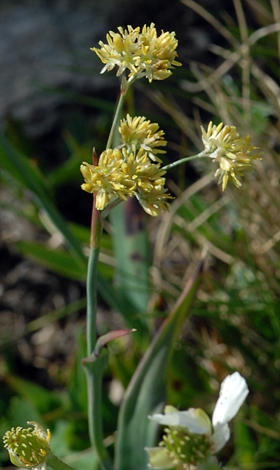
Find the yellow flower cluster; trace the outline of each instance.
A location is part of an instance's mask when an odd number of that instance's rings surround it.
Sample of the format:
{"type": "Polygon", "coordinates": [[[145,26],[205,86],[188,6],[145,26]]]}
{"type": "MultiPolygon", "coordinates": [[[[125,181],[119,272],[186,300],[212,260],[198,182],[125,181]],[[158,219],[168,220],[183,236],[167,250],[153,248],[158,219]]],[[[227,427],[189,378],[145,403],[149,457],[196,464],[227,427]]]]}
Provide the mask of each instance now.
{"type": "Polygon", "coordinates": [[[157,147],[168,144],[163,137],[164,133],[156,123],[152,123],[144,117],[138,117],[132,118],[128,113],[126,118],[120,121],[119,131],[122,144],[119,148],[105,150],[101,155],[96,166],[85,162],[80,166],[85,182],[81,187],[87,192],[96,194],[95,204],[98,210],[103,210],[109,203],[117,198],[125,200],[129,197],[136,196],[145,211],[152,216],[157,216],[162,211],[168,208],[167,199],[172,198],[164,187],[165,183],[164,172],[160,167],[161,160],[156,155],[165,152],[157,147]]]}
{"type": "Polygon", "coordinates": [[[106,35],[107,45],[99,40],[100,49],[95,48],[91,48],[105,65],[101,71],[101,73],[112,70],[116,66],[118,67],[117,76],[119,76],[127,69],[131,78],[135,79],[145,76],[151,83],[153,79],[158,80],[164,80],[172,74],[171,69],[175,66],[182,65],[174,59],[178,56],[176,50],[178,42],[175,36],[175,32],[162,32],[158,37],[154,22],[149,26],[144,25],[141,32],[140,27],[134,29],[129,25],[126,30],[121,27],[118,28],[118,33],[111,31],[106,35]]]}
{"type": "Polygon", "coordinates": [[[250,145],[250,136],[240,138],[239,134],[237,132],[236,127],[227,125],[223,126],[222,122],[218,126],[214,125],[210,122],[206,131],[202,126],[202,140],[205,146],[204,155],[213,159],[213,162],[217,162],[219,166],[214,176],[219,176],[219,180],[222,184],[222,191],[227,187],[228,180],[232,180],[238,189],[242,184],[236,177],[238,176],[243,176],[243,171],[252,171],[254,168],[252,161],[260,158],[259,154],[252,153],[258,148],[250,145]]]}
{"type": "Polygon", "coordinates": [[[122,165],[123,165],[122,155],[119,149],[108,149],[102,153],[97,166],[95,166],[85,162],[81,166],[81,171],[86,182],[81,186],[84,191],[91,193],[96,193],[96,208],[99,210],[103,210],[108,203],[114,198],[117,197],[126,200],[128,196],[134,196],[135,182],[127,175],[123,171],[122,165]]]}
{"type": "Polygon", "coordinates": [[[151,161],[147,153],[141,148],[137,151],[127,152],[126,148],[119,149],[107,149],[101,155],[97,166],[86,163],[81,164],[81,169],[85,182],[81,187],[87,192],[96,194],[96,209],[103,210],[109,202],[117,198],[126,200],[129,197],[136,196],[143,209],[151,216],[157,216],[162,211],[168,208],[168,204],[167,199],[171,198],[164,187],[166,179],[162,177],[165,171],[160,169],[160,164],[156,164],[151,161]]]}
{"type": "Polygon", "coordinates": [[[128,151],[130,150],[134,151],[142,147],[147,152],[150,159],[161,163],[161,160],[155,155],[167,153],[163,150],[157,148],[160,146],[164,146],[168,143],[164,139],[164,131],[160,130],[158,124],[152,123],[144,117],[135,117],[132,119],[128,113],[125,119],[121,120],[119,130],[121,137],[121,142],[127,147],[128,151]]]}

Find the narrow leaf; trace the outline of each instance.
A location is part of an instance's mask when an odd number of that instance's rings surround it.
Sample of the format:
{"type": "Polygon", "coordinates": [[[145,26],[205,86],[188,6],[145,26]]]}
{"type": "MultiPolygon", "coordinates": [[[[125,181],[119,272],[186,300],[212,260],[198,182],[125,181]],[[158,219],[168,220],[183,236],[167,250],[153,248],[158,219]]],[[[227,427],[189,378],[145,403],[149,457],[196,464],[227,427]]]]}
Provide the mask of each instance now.
{"type": "Polygon", "coordinates": [[[55,206],[49,194],[49,188],[43,176],[40,172],[38,168],[34,168],[28,158],[19,151],[11,146],[3,134],[0,134],[0,160],[2,169],[15,179],[22,185],[33,193],[35,203],[40,209],[44,209],[51,221],[62,234],[79,264],[84,265],[86,264],[85,258],[82,251],[79,243],[72,233],[67,224],[55,206]]]}
{"type": "MultiPolygon", "coordinates": [[[[116,263],[116,279],[120,294],[125,299],[129,299],[142,312],[146,312],[147,307],[150,295],[149,274],[149,269],[150,265],[147,232],[147,217],[136,198],[128,198],[128,200],[117,206],[110,212],[110,221],[113,227],[112,233],[116,263]]],[[[141,319],[146,322],[146,316],[141,319]]]]}
{"type": "MultiPolygon", "coordinates": [[[[45,245],[33,242],[27,242],[21,241],[16,243],[17,247],[23,255],[35,261],[50,270],[68,278],[78,280],[84,280],[86,277],[86,266],[80,266],[74,258],[67,251],[49,249],[45,245]]],[[[123,299],[114,288],[102,275],[102,266],[100,264],[97,282],[97,287],[98,291],[107,304],[113,309],[119,311],[125,321],[128,328],[136,329],[135,336],[136,341],[142,345],[147,339],[148,332],[141,318],[140,312],[137,309],[128,299],[123,299]]]]}
{"type": "MultiPolygon", "coordinates": [[[[115,330],[111,331],[106,334],[99,337],[96,343],[93,353],[93,357],[96,358],[98,357],[103,347],[109,342],[120,337],[136,331],[135,329],[130,329],[126,330],[122,329],[123,330],[115,330]]],[[[90,357],[87,359],[90,360],[90,357]]]]}
{"type": "Polygon", "coordinates": [[[158,332],[135,372],[126,393],[120,410],[116,448],[116,470],[128,470],[132,468],[139,470],[146,470],[148,458],[144,450],[146,446],[150,447],[155,445],[157,427],[147,416],[161,410],[164,404],[166,395],[166,386],[169,364],[171,357],[173,344],[182,326],[183,321],[189,311],[193,299],[196,292],[204,262],[201,261],[192,276],[168,317],[158,332]]]}
{"type": "Polygon", "coordinates": [[[39,243],[21,241],[16,243],[17,246],[21,253],[34,261],[50,270],[68,278],[78,280],[84,280],[86,277],[86,266],[81,266],[76,260],[69,252],[61,250],[56,249],[56,250],[48,248],[44,245],[39,243]]]}
{"type": "Polygon", "coordinates": [[[101,468],[104,470],[113,470],[112,462],[103,442],[103,428],[102,405],[102,380],[104,371],[108,363],[108,352],[106,348],[103,348],[99,356],[92,361],[88,357],[83,359],[82,363],[86,373],[88,398],[88,420],[90,440],[95,449],[99,459],[101,468]]]}

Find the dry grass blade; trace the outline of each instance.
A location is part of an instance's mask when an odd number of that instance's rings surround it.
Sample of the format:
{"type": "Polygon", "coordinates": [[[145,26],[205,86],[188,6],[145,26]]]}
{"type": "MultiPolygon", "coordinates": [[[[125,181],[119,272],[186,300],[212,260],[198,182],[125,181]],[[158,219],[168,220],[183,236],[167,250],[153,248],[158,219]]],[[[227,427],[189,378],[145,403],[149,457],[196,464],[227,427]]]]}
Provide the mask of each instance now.
{"type": "MultiPolygon", "coordinates": [[[[243,55],[243,59],[241,63],[242,71],[242,88],[243,106],[244,112],[249,112],[250,106],[250,51],[249,47],[244,47],[243,55]]],[[[240,0],[234,0],[234,4],[237,16],[241,38],[242,43],[245,45],[247,41],[248,37],[248,30],[244,13],[241,2],[240,0]]]]}
{"type": "Polygon", "coordinates": [[[212,15],[200,5],[196,2],[192,0],[181,0],[185,5],[193,10],[197,13],[202,17],[210,24],[221,34],[222,34],[224,38],[228,40],[231,45],[236,48],[239,46],[239,43],[226,27],[225,27],[212,15]]]}
{"type": "MultiPolygon", "coordinates": [[[[271,0],[271,4],[273,12],[275,23],[280,23],[280,10],[279,1],[277,0],[271,0]]],[[[280,32],[278,32],[277,37],[278,49],[278,53],[280,59],[280,32]]]]}
{"type": "Polygon", "coordinates": [[[262,5],[260,1],[250,0],[246,0],[247,3],[254,12],[257,17],[262,19],[262,21],[265,21],[269,23],[273,22],[273,16],[269,10],[262,5]]]}
{"type": "MultiPolygon", "coordinates": [[[[227,51],[228,53],[227,59],[213,72],[208,76],[196,83],[185,80],[182,83],[182,88],[189,92],[196,93],[204,90],[209,87],[214,85],[217,80],[218,80],[227,73],[237,64],[242,67],[242,63],[240,63],[241,60],[245,60],[248,49],[254,45],[258,41],[266,36],[280,31],[280,24],[276,23],[265,27],[263,27],[251,34],[248,38],[243,44],[239,45],[237,49],[233,52],[227,51]]],[[[215,50],[216,46],[210,46],[211,51],[215,50]]]]}

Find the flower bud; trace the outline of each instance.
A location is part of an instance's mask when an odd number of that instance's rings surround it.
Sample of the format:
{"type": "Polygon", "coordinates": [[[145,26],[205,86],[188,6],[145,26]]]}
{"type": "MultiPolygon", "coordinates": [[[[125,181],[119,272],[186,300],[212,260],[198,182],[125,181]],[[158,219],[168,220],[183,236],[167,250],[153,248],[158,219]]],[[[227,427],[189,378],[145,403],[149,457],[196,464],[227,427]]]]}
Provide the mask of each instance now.
{"type": "Polygon", "coordinates": [[[6,432],[3,439],[4,443],[4,447],[6,447],[9,453],[10,459],[13,464],[19,467],[26,468],[33,468],[42,469],[46,468],[46,461],[50,453],[50,448],[49,444],[50,440],[50,431],[45,432],[41,425],[35,422],[31,421],[27,423],[34,426],[34,430],[30,427],[26,429],[19,426],[6,432]]]}

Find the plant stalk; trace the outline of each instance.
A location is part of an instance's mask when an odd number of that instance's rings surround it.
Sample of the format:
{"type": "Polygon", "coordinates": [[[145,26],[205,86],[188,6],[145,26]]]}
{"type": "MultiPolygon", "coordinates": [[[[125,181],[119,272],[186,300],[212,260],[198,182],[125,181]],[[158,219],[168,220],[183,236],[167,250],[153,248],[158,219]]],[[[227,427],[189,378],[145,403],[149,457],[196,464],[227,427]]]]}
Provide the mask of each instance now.
{"type": "Polygon", "coordinates": [[[88,261],[87,282],[87,356],[89,357],[92,353],[94,349],[96,341],[96,320],[97,298],[97,288],[96,290],[97,282],[97,272],[99,252],[99,247],[93,248],[91,247],[88,261]]]}
{"type": "Polygon", "coordinates": [[[176,161],[162,167],[161,170],[168,170],[180,164],[196,159],[205,157],[209,156],[204,152],[206,151],[203,151],[198,154],[192,156],[186,157],[182,159],[176,161]]]}
{"type": "Polygon", "coordinates": [[[102,349],[100,355],[96,358],[91,358],[88,362],[88,358],[82,362],[85,368],[87,381],[88,403],[88,420],[90,440],[93,447],[98,456],[102,470],[113,470],[113,466],[106,448],[103,443],[103,433],[102,410],[102,379],[104,370],[108,363],[108,353],[106,349],[102,349]]]}
{"type": "Polygon", "coordinates": [[[107,149],[111,148],[117,125],[119,124],[120,114],[122,110],[125,96],[129,88],[130,84],[126,79],[127,78],[123,77],[121,85],[119,100],[117,106],[115,114],[110,132],[107,143],[106,148],[107,149]]]}
{"type": "Polygon", "coordinates": [[[54,470],[73,470],[72,467],[71,467],[62,461],[51,453],[47,460],[47,465],[53,469],[54,470]]]}

